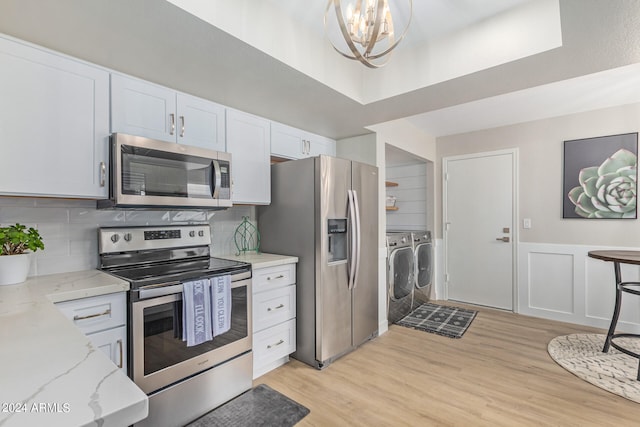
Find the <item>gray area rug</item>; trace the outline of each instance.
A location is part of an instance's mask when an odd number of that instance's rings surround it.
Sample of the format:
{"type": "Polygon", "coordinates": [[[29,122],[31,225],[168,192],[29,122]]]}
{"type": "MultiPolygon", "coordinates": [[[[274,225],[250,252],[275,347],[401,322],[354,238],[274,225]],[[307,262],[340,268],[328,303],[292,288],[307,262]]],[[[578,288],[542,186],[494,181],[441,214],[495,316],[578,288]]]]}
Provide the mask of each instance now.
{"type": "Polygon", "coordinates": [[[265,426],[292,427],[310,412],[307,408],[265,385],[261,384],[219,407],[191,423],[186,427],[241,427],[265,426]]]}
{"type": "MultiPolygon", "coordinates": [[[[640,382],[636,379],[638,368],[638,360],[613,348],[606,353],[601,352],[607,335],[601,334],[574,334],[553,338],[548,345],[548,353],[559,365],[580,378],[598,387],[640,404],[640,382]]],[[[615,342],[632,351],[640,353],[640,339],[618,338],[615,342]]]]}
{"type": "Polygon", "coordinates": [[[424,303],[417,308],[404,318],[397,322],[398,325],[453,338],[461,338],[477,314],[477,311],[464,309],[456,307],[439,305],[430,303],[424,303]]]}

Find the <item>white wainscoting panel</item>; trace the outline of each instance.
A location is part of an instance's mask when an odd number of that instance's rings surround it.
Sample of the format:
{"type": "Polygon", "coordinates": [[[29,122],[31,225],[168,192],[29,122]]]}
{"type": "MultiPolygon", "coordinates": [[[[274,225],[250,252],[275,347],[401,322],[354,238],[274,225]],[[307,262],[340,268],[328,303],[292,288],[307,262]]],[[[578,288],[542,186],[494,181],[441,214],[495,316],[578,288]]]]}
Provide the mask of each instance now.
{"type": "Polygon", "coordinates": [[[570,254],[563,254],[539,252],[529,252],[529,275],[528,279],[529,283],[528,292],[529,305],[537,309],[569,314],[574,313],[574,298],[572,286],[565,286],[566,283],[573,283],[574,263],[574,257],[570,254]]]}
{"type": "MultiPolygon", "coordinates": [[[[532,243],[519,243],[518,312],[521,314],[607,329],[614,309],[615,293],[614,264],[587,257],[590,250],[640,250],[639,248],[605,247],[532,243]]],[[[640,333],[640,296],[624,293],[621,314],[618,324],[617,332],[640,333]]],[[[623,281],[640,281],[640,267],[622,264],[621,269],[623,281]]]]}

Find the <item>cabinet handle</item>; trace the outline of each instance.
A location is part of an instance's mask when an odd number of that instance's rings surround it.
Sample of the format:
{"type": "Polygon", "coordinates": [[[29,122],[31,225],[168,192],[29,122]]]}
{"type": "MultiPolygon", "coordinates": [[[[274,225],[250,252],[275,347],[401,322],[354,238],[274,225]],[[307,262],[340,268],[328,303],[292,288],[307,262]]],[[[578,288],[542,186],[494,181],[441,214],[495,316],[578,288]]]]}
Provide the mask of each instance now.
{"type": "Polygon", "coordinates": [[[268,312],[277,310],[283,308],[284,306],[285,305],[281,304],[272,309],[270,306],[267,310],[268,312]]]}
{"type": "Polygon", "coordinates": [[[123,367],[123,343],[122,339],[118,339],[117,342],[117,343],[119,347],[119,359],[118,368],[122,369],[123,367]]]}
{"type": "Polygon", "coordinates": [[[268,278],[267,276],[267,281],[275,280],[280,279],[285,277],[285,276],[281,274],[273,278],[269,276],[268,278]]]}
{"type": "Polygon", "coordinates": [[[105,162],[100,162],[100,184],[99,182],[100,187],[104,187],[106,182],[106,166],[105,162]]]}
{"type": "Polygon", "coordinates": [[[307,149],[306,154],[310,154],[310,142],[308,139],[306,142],[306,148],[307,146],[306,151],[307,149]]]}
{"type": "Polygon", "coordinates": [[[282,339],[277,342],[278,343],[273,344],[269,344],[267,347],[267,349],[271,349],[272,348],[280,345],[284,343],[284,341],[282,339]]]}
{"type": "Polygon", "coordinates": [[[184,116],[180,116],[181,124],[181,128],[180,137],[184,137],[185,131],[185,118],[184,116]]]}
{"type": "Polygon", "coordinates": [[[176,127],[175,119],[175,115],[174,113],[170,113],[170,135],[174,135],[175,131],[175,125],[176,127]]]}
{"type": "Polygon", "coordinates": [[[75,315],[73,319],[74,321],[83,320],[110,315],[111,313],[111,309],[108,309],[104,311],[104,312],[92,314],[84,316],[81,316],[75,315]]]}

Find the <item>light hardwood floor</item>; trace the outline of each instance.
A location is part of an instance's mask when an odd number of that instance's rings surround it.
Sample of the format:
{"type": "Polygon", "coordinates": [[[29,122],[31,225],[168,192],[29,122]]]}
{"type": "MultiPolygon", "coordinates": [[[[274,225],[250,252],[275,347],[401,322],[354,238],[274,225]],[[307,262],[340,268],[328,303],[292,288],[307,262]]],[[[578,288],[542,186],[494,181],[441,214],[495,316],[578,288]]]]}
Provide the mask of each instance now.
{"type": "Polygon", "coordinates": [[[547,343],[556,336],[577,333],[605,333],[603,330],[529,317],[487,308],[450,304],[478,310],[478,315],[461,339],[453,339],[393,325],[388,332],[338,360],[321,372],[295,360],[255,380],[254,385],[264,383],[304,405],[312,411],[297,426],[543,426],[640,426],[640,405],[600,389],[574,376],[555,363],[547,353],[547,343]]]}

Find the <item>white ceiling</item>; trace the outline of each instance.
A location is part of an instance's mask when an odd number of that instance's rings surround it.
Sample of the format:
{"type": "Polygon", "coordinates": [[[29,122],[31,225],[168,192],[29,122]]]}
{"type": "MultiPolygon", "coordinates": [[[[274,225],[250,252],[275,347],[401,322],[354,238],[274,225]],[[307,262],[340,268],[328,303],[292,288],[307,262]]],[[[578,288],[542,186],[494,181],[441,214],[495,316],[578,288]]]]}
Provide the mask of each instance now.
{"type": "MultiPolygon", "coordinates": [[[[517,123],[639,101],[637,71],[633,69],[602,72],[589,76],[563,80],[544,85],[529,85],[524,89],[493,96],[479,97],[470,102],[461,102],[454,105],[402,116],[385,115],[393,120],[404,117],[428,134],[436,137],[517,123]]],[[[493,25],[492,18],[503,15],[508,11],[521,9],[527,4],[541,4],[543,0],[413,0],[413,19],[406,36],[396,50],[399,56],[408,51],[413,55],[422,55],[420,46],[446,36],[463,33],[474,26],[485,24],[493,25]]],[[[324,12],[327,6],[325,1],[305,2],[297,0],[262,0],[269,13],[275,10],[278,18],[285,16],[294,23],[293,30],[287,31],[280,18],[280,29],[285,34],[294,33],[294,37],[302,38],[302,28],[328,45],[323,22],[324,12]]],[[[219,13],[212,16],[210,6],[204,6],[196,0],[168,0],[215,25],[222,25],[224,29],[267,52],[272,52],[262,38],[252,39],[250,32],[250,20],[246,19],[240,31],[221,21],[219,13]]],[[[387,69],[373,71],[387,79],[394,79],[401,82],[409,79],[404,66],[402,71],[393,68],[393,64],[387,69]]],[[[365,93],[370,91],[366,85],[375,85],[375,80],[367,77],[368,69],[362,79],[365,93]]],[[[289,51],[278,59],[286,61],[296,56],[289,51]]],[[[407,9],[408,0],[398,0],[398,7],[407,9]]],[[[299,63],[291,62],[291,66],[305,72],[299,63]]],[[[340,86],[327,81],[330,86],[340,90],[340,86]]],[[[312,77],[323,80],[323,76],[311,73],[312,77]]],[[[342,90],[345,95],[358,99],[349,92],[342,90]]],[[[391,95],[383,95],[380,100],[389,99],[391,95]]],[[[502,37],[508,38],[514,35],[505,33],[502,37]]],[[[421,89],[420,84],[409,89],[421,89]]],[[[268,15],[264,15],[266,21],[270,20],[268,15]]],[[[540,34],[531,34],[532,39],[540,34]]],[[[495,49],[504,49],[496,44],[495,49]]],[[[283,44],[283,40],[278,40],[278,44],[283,44]]],[[[498,61],[494,66],[502,65],[498,61]]],[[[401,93],[408,89],[399,89],[401,93]]],[[[405,53],[403,60],[409,55],[405,53]]]]}
{"type": "MultiPolygon", "coordinates": [[[[414,16],[409,35],[399,46],[387,67],[372,71],[335,53],[322,33],[322,18],[327,2],[294,0],[115,0],[88,2],[84,0],[2,0],[0,32],[97,64],[319,134],[338,139],[368,133],[371,126],[405,118],[431,136],[441,136],[640,101],[637,65],[640,61],[640,8],[632,1],[579,0],[414,0],[414,16]],[[522,39],[512,40],[512,32],[500,33],[494,26],[496,13],[509,17],[515,10],[524,15],[543,3],[554,9],[561,25],[560,45],[544,48],[476,69],[463,69],[472,57],[476,60],[503,52],[511,44],[522,45],[522,39]],[[481,50],[459,42],[462,54],[454,62],[444,49],[438,53],[438,59],[411,63],[412,45],[423,45],[434,36],[466,34],[465,42],[478,26],[495,31],[481,50]],[[435,67],[444,67],[454,75],[423,80],[418,86],[400,85],[362,101],[357,92],[369,92],[377,87],[371,82],[400,83],[433,73],[435,67]],[[198,17],[198,8],[210,11],[209,17],[198,17]]],[[[547,21],[540,22],[538,33],[554,32],[547,21]]]]}
{"type": "MultiPolygon", "coordinates": [[[[464,28],[531,0],[412,0],[413,20],[402,43],[404,47],[422,43],[427,40],[439,37],[464,28]]],[[[324,37],[324,28],[323,19],[327,1],[321,0],[310,1],[292,0],[261,0],[271,5],[271,7],[280,9],[290,16],[310,29],[320,37],[324,37]]],[[[399,13],[408,10],[409,0],[397,0],[399,13]]],[[[390,7],[395,7],[392,0],[390,7]]],[[[404,16],[400,22],[405,21],[404,16]]],[[[349,4],[343,0],[343,4],[349,4]]]]}

